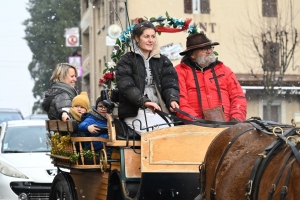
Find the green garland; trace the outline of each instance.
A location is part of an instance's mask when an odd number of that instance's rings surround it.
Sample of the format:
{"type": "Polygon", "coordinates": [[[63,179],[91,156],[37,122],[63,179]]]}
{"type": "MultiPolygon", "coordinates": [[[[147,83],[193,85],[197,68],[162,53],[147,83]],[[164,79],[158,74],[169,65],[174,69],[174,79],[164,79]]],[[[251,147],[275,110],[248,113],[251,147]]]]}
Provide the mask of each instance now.
{"type": "MultiPolygon", "coordinates": [[[[71,139],[70,135],[65,135],[63,136],[58,133],[60,132],[55,132],[54,135],[52,135],[50,139],[51,141],[51,154],[56,155],[67,157],[69,157],[71,162],[73,163],[77,161],[80,156],[80,153],[75,154],[73,151],[74,150],[65,150],[66,146],[70,144],[71,140],[71,139]]],[[[99,154],[95,153],[88,149],[83,149],[82,153],[85,158],[89,158],[90,159],[95,157],[99,157],[99,154]]]]}

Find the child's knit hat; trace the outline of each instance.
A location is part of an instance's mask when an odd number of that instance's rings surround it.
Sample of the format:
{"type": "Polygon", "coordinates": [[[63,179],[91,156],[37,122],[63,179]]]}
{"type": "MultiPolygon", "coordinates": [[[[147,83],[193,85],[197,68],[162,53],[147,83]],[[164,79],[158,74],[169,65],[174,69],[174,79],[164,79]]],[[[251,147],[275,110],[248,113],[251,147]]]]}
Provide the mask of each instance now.
{"type": "Polygon", "coordinates": [[[87,92],[81,92],[81,93],[73,98],[72,103],[72,107],[77,106],[79,106],[77,105],[84,107],[88,112],[90,109],[90,103],[87,92]]]}
{"type": "Polygon", "coordinates": [[[101,96],[99,96],[96,101],[95,107],[97,108],[99,102],[101,102],[106,99],[102,99],[104,98],[101,96]]]}

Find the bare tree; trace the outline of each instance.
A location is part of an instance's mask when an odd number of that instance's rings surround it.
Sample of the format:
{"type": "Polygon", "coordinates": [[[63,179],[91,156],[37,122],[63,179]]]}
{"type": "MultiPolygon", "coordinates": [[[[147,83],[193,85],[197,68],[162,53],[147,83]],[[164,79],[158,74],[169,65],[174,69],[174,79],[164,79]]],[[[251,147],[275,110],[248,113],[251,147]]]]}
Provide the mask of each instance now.
{"type": "MultiPolygon", "coordinates": [[[[245,29],[240,32],[243,36],[247,38],[247,46],[252,52],[250,53],[255,55],[257,61],[253,66],[253,62],[244,62],[248,65],[250,73],[264,86],[263,95],[265,96],[267,104],[267,118],[271,120],[271,106],[278,95],[278,89],[275,87],[280,87],[284,85],[284,77],[294,58],[297,45],[299,45],[299,38],[297,29],[294,22],[296,15],[293,15],[293,7],[292,0],[279,10],[276,5],[274,8],[271,4],[269,8],[274,10],[263,10],[261,15],[259,12],[255,18],[252,13],[248,12],[248,20],[250,23],[251,31],[245,31],[245,29]],[[270,16],[264,16],[265,12],[269,12],[270,16]]],[[[272,1],[264,0],[263,3],[272,1]]]]}

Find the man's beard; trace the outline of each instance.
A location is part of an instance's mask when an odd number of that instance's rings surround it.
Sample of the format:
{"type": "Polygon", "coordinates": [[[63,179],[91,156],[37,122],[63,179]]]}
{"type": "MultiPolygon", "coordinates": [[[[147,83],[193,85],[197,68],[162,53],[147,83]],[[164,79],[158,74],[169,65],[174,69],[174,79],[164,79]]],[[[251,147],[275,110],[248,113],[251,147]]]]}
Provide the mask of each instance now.
{"type": "Polygon", "coordinates": [[[196,63],[199,63],[197,64],[204,68],[205,67],[206,67],[212,63],[216,61],[216,57],[214,53],[211,53],[211,54],[203,56],[201,56],[197,55],[196,58],[196,63]]]}

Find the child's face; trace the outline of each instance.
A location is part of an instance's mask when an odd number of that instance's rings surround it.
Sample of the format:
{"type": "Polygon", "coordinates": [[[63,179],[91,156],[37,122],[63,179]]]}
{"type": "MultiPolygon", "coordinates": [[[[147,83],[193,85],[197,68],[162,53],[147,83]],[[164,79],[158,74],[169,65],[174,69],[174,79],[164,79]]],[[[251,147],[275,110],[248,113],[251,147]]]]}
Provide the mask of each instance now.
{"type": "Polygon", "coordinates": [[[83,107],[79,105],[75,105],[73,108],[74,110],[80,114],[82,114],[88,111],[83,107]]]}
{"type": "Polygon", "coordinates": [[[104,106],[102,102],[99,102],[97,105],[97,110],[101,115],[105,116],[106,115],[107,111],[106,107],[104,106]]]}

